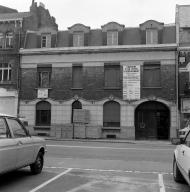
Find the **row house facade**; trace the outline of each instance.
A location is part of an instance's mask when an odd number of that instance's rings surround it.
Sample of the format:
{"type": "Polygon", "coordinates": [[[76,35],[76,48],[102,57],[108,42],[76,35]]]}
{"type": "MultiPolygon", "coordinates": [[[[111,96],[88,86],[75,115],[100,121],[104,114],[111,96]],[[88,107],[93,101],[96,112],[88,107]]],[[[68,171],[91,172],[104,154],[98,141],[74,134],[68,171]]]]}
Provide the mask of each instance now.
{"type": "Polygon", "coordinates": [[[35,31],[28,31],[25,37],[24,47],[20,51],[21,84],[20,89],[20,115],[25,116],[28,120],[30,129],[39,133],[49,134],[53,136],[67,138],[107,138],[130,139],[163,139],[167,140],[176,136],[177,123],[176,82],[176,54],[177,50],[176,37],[176,25],[169,25],[153,20],[149,20],[136,27],[127,27],[116,22],[110,22],[102,26],[98,29],[92,29],[88,26],[78,23],[73,25],[64,31],[58,31],[48,26],[35,31]]]}
{"type": "Polygon", "coordinates": [[[180,128],[184,128],[185,125],[189,122],[190,118],[190,5],[177,5],[176,8],[176,30],[177,34],[178,54],[178,71],[177,75],[178,79],[178,96],[179,116],[179,121],[180,119],[179,126],[180,128]]]}
{"type": "Polygon", "coordinates": [[[28,31],[40,29],[41,26],[45,25],[54,26],[54,28],[58,28],[53,17],[52,19],[48,11],[43,6],[39,6],[33,1],[29,12],[18,12],[17,10],[2,6],[0,6],[0,113],[10,114],[11,115],[15,115],[19,114],[20,82],[20,55],[19,51],[24,45],[26,35],[28,31]]]}

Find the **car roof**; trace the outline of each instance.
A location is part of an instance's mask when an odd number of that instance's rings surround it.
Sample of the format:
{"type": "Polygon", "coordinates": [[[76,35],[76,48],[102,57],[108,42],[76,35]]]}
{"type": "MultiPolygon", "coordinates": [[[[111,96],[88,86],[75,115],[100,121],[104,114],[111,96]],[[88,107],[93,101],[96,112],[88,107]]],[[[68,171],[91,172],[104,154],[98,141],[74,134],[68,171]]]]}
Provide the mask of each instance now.
{"type": "Polygon", "coordinates": [[[0,116],[7,117],[12,117],[16,118],[16,116],[7,114],[0,113],[0,116]]]}

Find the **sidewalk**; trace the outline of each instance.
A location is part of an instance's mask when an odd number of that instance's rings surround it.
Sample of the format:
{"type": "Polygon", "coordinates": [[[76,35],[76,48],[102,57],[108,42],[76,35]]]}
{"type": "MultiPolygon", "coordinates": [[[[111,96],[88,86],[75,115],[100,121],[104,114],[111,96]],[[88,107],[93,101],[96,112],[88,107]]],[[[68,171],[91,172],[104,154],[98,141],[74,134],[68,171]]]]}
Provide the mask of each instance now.
{"type": "Polygon", "coordinates": [[[164,146],[169,145],[169,146],[174,145],[170,142],[172,141],[166,140],[135,140],[119,139],[68,139],[52,137],[45,137],[46,140],[63,141],[68,141],[85,142],[95,142],[112,143],[119,143],[136,144],[140,144],[155,145],[159,146],[164,145],[164,146]]]}

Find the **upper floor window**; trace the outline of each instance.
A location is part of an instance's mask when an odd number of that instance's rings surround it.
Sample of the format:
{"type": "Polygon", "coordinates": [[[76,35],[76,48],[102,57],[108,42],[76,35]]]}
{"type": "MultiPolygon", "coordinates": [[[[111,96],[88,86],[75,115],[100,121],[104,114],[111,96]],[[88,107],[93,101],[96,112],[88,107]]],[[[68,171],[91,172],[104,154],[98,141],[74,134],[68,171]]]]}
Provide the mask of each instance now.
{"type": "Polygon", "coordinates": [[[84,46],[84,33],[82,32],[74,32],[73,35],[73,46],[75,47],[84,46]]]}
{"type": "Polygon", "coordinates": [[[0,33],[0,48],[4,48],[4,34],[2,33],[0,33]]]}
{"type": "Polygon", "coordinates": [[[50,86],[51,76],[51,72],[52,70],[50,66],[49,67],[45,67],[46,66],[42,67],[38,67],[37,69],[38,77],[38,87],[43,88],[49,88],[50,86]]]}
{"type": "Polygon", "coordinates": [[[80,65],[73,65],[72,70],[72,87],[75,88],[82,88],[83,86],[83,80],[82,76],[83,78],[82,69],[82,65],[78,64],[80,65]]]}
{"type": "Polygon", "coordinates": [[[146,44],[157,44],[158,42],[158,30],[156,29],[146,29],[146,44]]]}
{"type": "Polygon", "coordinates": [[[104,80],[105,88],[120,88],[120,65],[118,64],[114,64],[116,65],[111,64],[107,63],[109,64],[105,64],[104,67],[104,80]]]}
{"type": "Polygon", "coordinates": [[[7,32],[6,34],[2,33],[0,33],[0,48],[13,48],[13,32],[7,32]]]}
{"type": "Polygon", "coordinates": [[[12,32],[8,32],[7,34],[6,32],[6,46],[5,44],[6,48],[13,48],[13,33],[12,32]]]}
{"type": "Polygon", "coordinates": [[[107,45],[118,45],[118,31],[107,31],[107,45]]]}
{"type": "Polygon", "coordinates": [[[46,34],[42,34],[41,37],[41,47],[44,48],[50,48],[51,46],[51,34],[47,33],[46,34]]]}
{"type": "Polygon", "coordinates": [[[160,64],[156,63],[155,64],[153,63],[147,63],[147,64],[145,63],[143,67],[143,87],[160,87],[161,85],[161,75],[160,73],[161,69],[160,64]]]}
{"type": "Polygon", "coordinates": [[[6,81],[10,81],[11,79],[11,65],[7,63],[0,63],[0,80],[1,82],[6,81]]]}

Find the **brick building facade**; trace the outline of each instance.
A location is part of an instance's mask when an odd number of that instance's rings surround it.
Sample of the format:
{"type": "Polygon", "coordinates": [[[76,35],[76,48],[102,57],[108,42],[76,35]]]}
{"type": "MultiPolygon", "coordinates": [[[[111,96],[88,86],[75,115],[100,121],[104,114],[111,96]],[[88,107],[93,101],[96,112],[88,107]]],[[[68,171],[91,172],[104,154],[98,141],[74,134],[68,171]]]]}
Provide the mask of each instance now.
{"type": "Polygon", "coordinates": [[[190,118],[190,13],[190,5],[177,5],[176,8],[176,23],[177,35],[178,51],[178,83],[179,101],[178,99],[179,105],[179,112],[180,116],[179,128],[184,128],[186,123],[190,118]]]}
{"type": "Polygon", "coordinates": [[[39,30],[43,26],[52,26],[57,30],[57,26],[55,22],[55,19],[50,16],[49,11],[42,6],[37,6],[37,4],[33,1],[29,12],[18,12],[17,10],[2,6],[0,6],[0,105],[0,112],[13,115],[17,115],[19,113],[20,83],[20,57],[19,50],[25,46],[24,44],[26,35],[29,31],[39,30]]]}
{"type": "Polygon", "coordinates": [[[149,20],[141,24],[135,28],[127,27],[115,22],[111,22],[104,25],[99,29],[92,29],[88,26],[79,23],[72,26],[65,31],[57,31],[54,27],[50,26],[43,27],[35,31],[28,32],[25,39],[24,48],[20,50],[21,58],[21,83],[20,114],[27,118],[30,126],[40,133],[44,132],[58,137],[69,138],[110,138],[133,139],[169,139],[176,136],[177,123],[176,86],[176,53],[177,49],[175,25],[167,25],[153,20],[149,20]]]}

